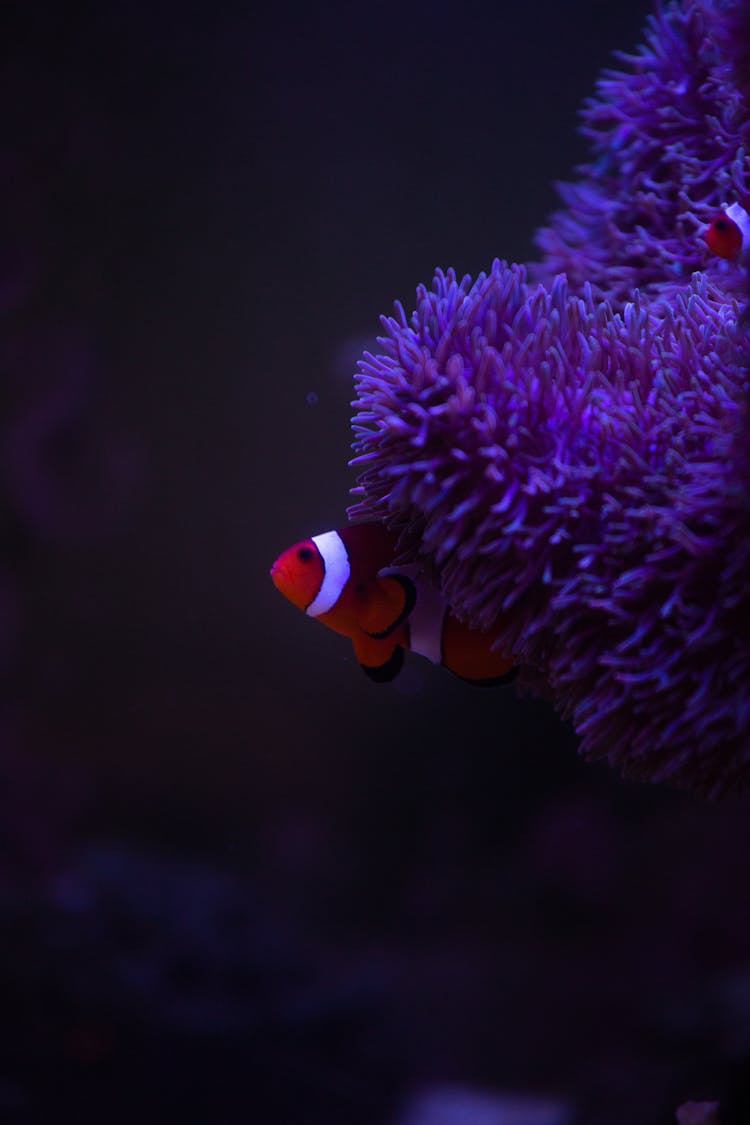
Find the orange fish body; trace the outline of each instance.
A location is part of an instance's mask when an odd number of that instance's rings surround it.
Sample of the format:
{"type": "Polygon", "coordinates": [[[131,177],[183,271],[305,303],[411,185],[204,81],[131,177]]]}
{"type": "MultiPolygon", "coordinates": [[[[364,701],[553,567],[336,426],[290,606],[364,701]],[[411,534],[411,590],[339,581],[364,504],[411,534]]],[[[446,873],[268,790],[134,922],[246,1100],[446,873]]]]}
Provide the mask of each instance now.
{"type": "Polygon", "coordinates": [[[712,253],[724,259],[745,264],[750,256],[750,215],[743,204],[735,202],[717,214],[710,223],[704,237],[707,244],[712,253]]]}
{"type": "Polygon", "coordinates": [[[270,573],[275,585],[291,602],[334,631],[351,638],[357,659],[369,678],[383,682],[394,678],[402,667],[404,650],[416,651],[472,683],[487,684],[507,681],[515,673],[514,662],[493,645],[494,636],[469,627],[457,618],[416,566],[392,567],[397,538],[380,523],[374,522],[351,526],[312,537],[289,548],[275,562],[270,573]]]}

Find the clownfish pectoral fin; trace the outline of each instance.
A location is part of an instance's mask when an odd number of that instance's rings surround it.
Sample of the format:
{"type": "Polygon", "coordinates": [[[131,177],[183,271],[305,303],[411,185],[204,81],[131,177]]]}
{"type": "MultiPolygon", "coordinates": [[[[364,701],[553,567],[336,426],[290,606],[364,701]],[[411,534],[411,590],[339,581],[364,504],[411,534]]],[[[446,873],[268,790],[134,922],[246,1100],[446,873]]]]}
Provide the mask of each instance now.
{"type": "Polygon", "coordinates": [[[388,682],[394,679],[400,671],[404,661],[404,650],[402,646],[386,640],[376,639],[363,635],[352,639],[355,655],[362,669],[368,677],[376,682],[388,682]]]}
{"type": "Polygon", "coordinates": [[[363,603],[358,615],[358,625],[368,637],[377,640],[388,639],[409,616],[414,608],[416,600],[416,588],[409,577],[396,573],[379,577],[369,584],[363,597],[363,603]]]}

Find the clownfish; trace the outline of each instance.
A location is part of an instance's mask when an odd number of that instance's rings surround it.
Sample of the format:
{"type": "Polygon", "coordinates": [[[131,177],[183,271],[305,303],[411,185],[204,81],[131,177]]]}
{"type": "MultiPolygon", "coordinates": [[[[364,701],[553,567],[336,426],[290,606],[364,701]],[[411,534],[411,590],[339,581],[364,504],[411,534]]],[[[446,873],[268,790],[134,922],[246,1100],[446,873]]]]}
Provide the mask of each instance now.
{"type": "Polygon", "coordinates": [[[724,259],[745,264],[750,256],[750,215],[742,204],[735,202],[717,214],[710,223],[704,237],[707,244],[712,253],[724,259]]]}
{"type": "Polygon", "coordinates": [[[370,522],[320,534],[295,544],[280,555],[269,572],[277,589],[293,604],[334,631],[351,639],[358,663],[370,678],[380,683],[394,679],[402,667],[405,650],[417,652],[473,684],[485,685],[508,682],[517,672],[513,660],[493,646],[496,636],[469,627],[455,616],[434,585],[414,566],[394,567],[395,538],[381,522],[370,522]]]}

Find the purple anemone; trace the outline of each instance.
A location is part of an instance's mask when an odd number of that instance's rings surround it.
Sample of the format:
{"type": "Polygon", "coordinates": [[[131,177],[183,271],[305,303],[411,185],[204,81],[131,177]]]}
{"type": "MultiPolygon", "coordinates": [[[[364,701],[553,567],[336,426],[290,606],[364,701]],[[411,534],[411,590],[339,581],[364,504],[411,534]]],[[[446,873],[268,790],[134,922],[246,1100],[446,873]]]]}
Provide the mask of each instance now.
{"type": "Polygon", "coordinates": [[[627,70],[606,69],[597,84],[597,95],[583,106],[581,131],[590,143],[591,159],[578,168],[579,181],[557,185],[564,206],[537,234],[536,239],[544,260],[531,267],[533,279],[548,282],[564,271],[572,289],[580,292],[587,281],[596,295],[620,304],[631,299],[633,289],[658,291],[675,282],[685,284],[696,269],[726,274],[727,264],[711,258],[699,234],[723,203],[746,196],[750,190],[750,123],[743,74],[750,64],[743,54],[743,44],[750,53],[750,28],[741,3],[731,4],[721,0],[690,0],[683,4],[659,5],[647,24],[644,44],[632,54],[617,53],[627,70]]]}
{"type": "Polygon", "coordinates": [[[750,782],[750,430],[746,415],[750,346],[744,320],[744,270],[722,261],[695,273],[707,255],[696,234],[702,217],[743,186],[748,167],[741,145],[750,139],[750,116],[740,89],[730,84],[744,56],[726,57],[715,46],[737,14],[732,4],[695,0],[660,11],[650,24],[647,47],[627,59],[631,72],[606,75],[584,117],[597,159],[562,196],[568,206],[539,237],[545,256],[529,282],[525,268],[498,262],[475,280],[437,271],[432,288],[419,287],[416,312],[384,318],[379,355],[365,354],[357,383],[354,463],[361,471],[352,516],[384,519],[403,530],[405,548],[424,559],[458,614],[480,627],[501,626],[503,642],[576,727],[585,756],[609,758],[629,775],[676,782],[714,795],[750,782]]]}

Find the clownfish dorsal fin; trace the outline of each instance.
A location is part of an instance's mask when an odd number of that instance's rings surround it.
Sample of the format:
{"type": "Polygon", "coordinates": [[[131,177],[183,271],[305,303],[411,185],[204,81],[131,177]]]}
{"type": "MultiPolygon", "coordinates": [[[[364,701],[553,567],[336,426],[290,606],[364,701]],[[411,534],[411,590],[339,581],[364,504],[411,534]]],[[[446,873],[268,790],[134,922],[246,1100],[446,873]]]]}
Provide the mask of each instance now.
{"type": "Polygon", "coordinates": [[[378,577],[368,584],[363,594],[361,607],[358,614],[358,626],[369,638],[380,640],[390,637],[409,616],[414,608],[416,600],[416,587],[410,578],[399,573],[391,573],[378,577]]]}

